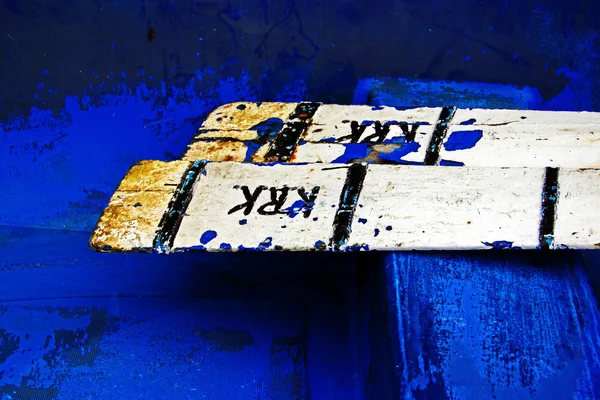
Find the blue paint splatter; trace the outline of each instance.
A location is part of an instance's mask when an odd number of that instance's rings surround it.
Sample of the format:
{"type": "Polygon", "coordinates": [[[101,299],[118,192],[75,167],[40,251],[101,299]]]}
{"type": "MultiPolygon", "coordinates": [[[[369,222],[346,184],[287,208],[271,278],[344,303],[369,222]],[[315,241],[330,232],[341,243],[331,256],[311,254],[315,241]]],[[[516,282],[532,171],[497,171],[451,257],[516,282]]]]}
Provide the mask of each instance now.
{"type": "Polygon", "coordinates": [[[462,162],[460,162],[449,160],[445,160],[443,159],[439,161],[439,165],[444,166],[462,166],[466,165],[462,162]]]}
{"type": "Polygon", "coordinates": [[[386,226],[386,230],[389,231],[391,231],[392,230],[392,226],[386,226]]]}
{"type": "Polygon", "coordinates": [[[374,237],[377,237],[379,235],[380,231],[379,229],[375,228],[374,231],[374,237]]]}
{"type": "Polygon", "coordinates": [[[253,130],[257,131],[258,137],[266,142],[271,139],[282,129],[284,124],[282,120],[278,118],[269,118],[249,128],[249,130],[253,130]]]}
{"type": "Polygon", "coordinates": [[[496,241],[492,242],[483,242],[481,243],[487,246],[490,246],[492,250],[509,249],[521,249],[521,248],[517,246],[513,246],[514,242],[506,241],[496,241]]]}
{"type": "Polygon", "coordinates": [[[247,219],[243,219],[238,222],[240,223],[238,224],[243,225],[247,224],[247,219]]]}
{"type": "Polygon", "coordinates": [[[289,217],[292,218],[296,217],[307,205],[303,200],[297,200],[289,207],[283,210],[283,211],[287,212],[289,217]]]}
{"type": "Polygon", "coordinates": [[[271,247],[272,243],[272,237],[267,237],[266,239],[259,244],[256,250],[259,251],[263,251],[271,247]]]}
{"type": "Polygon", "coordinates": [[[473,148],[477,143],[483,136],[483,130],[475,130],[473,131],[456,131],[451,133],[444,145],[445,150],[449,151],[462,150],[473,148]]]}
{"type": "Polygon", "coordinates": [[[464,121],[461,122],[460,125],[473,125],[476,121],[476,119],[472,118],[471,119],[464,121]]]}
{"type": "Polygon", "coordinates": [[[382,110],[385,108],[381,106],[373,106],[372,109],[373,111],[382,110]]]}
{"type": "Polygon", "coordinates": [[[416,152],[420,149],[420,144],[415,142],[411,142],[406,144],[399,148],[395,149],[389,154],[382,154],[378,157],[383,160],[394,161],[400,163],[407,163],[402,158],[410,153],[416,152]]]}
{"type": "Polygon", "coordinates": [[[204,245],[205,245],[217,237],[217,233],[215,231],[211,230],[207,230],[207,231],[203,233],[200,239],[200,242],[204,245]]]}
{"type": "Polygon", "coordinates": [[[320,240],[315,243],[314,248],[318,250],[325,250],[327,248],[326,243],[320,240]]]}
{"type": "Polygon", "coordinates": [[[221,243],[220,247],[218,247],[222,250],[231,250],[232,248],[232,246],[228,243],[221,243]]]}
{"type": "Polygon", "coordinates": [[[363,218],[359,218],[358,221],[359,223],[366,224],[367,220],[368,219],[363,218]]]}
{"type": "Polygon", "coordinates": [[[349,162],[353,160],[362,159],[368,156],[371,151],[371,149],[368,144],[364,143],[357,143],[355,144],[346,144],[344,147],[344,153],[333,161],[335,163],[345,163],[349,162]]]}

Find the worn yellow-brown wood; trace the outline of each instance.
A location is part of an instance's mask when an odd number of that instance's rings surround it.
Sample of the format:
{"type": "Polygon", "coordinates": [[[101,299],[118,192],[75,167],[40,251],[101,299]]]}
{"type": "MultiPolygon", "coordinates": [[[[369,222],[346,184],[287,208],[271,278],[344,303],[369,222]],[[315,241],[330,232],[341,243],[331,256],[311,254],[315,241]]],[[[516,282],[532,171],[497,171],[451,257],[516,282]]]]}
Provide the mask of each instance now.
{"type": "Polygon", "coordinates": [[[228,161],[243,162],[246,156],[247,150],[246,144],[241,141],[234,141],[230,140],[226,141],[203,141],[192,142],[182,159],[192,161],[196,160],[217,161],[228,161]]]}
{"type": "Polygon", "coordinates": [[[162,216],[167,209],[175,191],[190,163],[186,161],[163,162],[159,161],[142,161],[130,169],[111,198],[108,206],[104,211],[89,242],[92,248],[103,251],[149,251],[153,241],[162,216]]]}

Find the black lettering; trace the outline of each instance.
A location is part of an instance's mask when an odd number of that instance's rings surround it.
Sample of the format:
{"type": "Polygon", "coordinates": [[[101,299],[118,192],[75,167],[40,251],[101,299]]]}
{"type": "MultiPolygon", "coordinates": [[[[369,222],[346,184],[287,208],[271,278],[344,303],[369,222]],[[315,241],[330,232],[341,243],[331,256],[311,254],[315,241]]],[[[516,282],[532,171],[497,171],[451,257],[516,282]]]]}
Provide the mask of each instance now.
{"type": "Polygon", "coordinates": [[[337,140],[338,144],[346,140],[350,140],[350,143],[358,143],[359,140],[361,135],[363,134],[365,130],[368,125],[361,125],[356,121],[352,121],[351,124],[351,134],[346,136],[341,137],[337,140]]]}
{"type": "Polygon", "coordinates": [[[382,143],[385,139],[390,129],[391,124],[382,125],[380,121],[375,121],[375,133],[366,137],[366,138],[362,140],[362,143],[367,143],[371,142],[373,138],[376,138],[375,143],[382,143]]]}
{"type": "Polygon", "coordinates": [[[273,215],[281,213],[281,209],[287,198],[288,193],[290,189],[289,187],[284,187],[280,189],[274,187],[270,187],[270,193],[271,201],[263,205],[256,210],[261,215],[273,215]],[[272,210],[267,210],[268,207],[272,207],[272,210]]]}
{"type": "Polygon", "coordinates": [[[402,131],[406,138],[406,142],[413,142],[415,138],[418,128],[419,125],[417,124],[412,125],[411,130],[409,131],[407,122],[400,122],[400,127],[402,131]]]}
{"type": "Polygon", "coordinates": [[[297,192],[301,198],[305,203],[303,207],[303,214],[304,218],[309,218],[311,213],[318,194],[320,190],[320,186],[316,186],[312,189],[310,194],[302,188],[298,189],[297,192]]]}
{"type": "MultiPolygon", "coordinates": [[[[248,215],[250,214],[258,198],[263,190],[268,188],[265,186],[260,186],[256,188],[252,194],[250,192],[248,186],[242,186],[241,189],[246,200],[247,201],[243,203],[236,206],[229,210],[228,215],[238,211],[244,209],[243,214],[248,215]]],[[[236,189],[240,188],[237,184],[234,188],[236,189]]]]}

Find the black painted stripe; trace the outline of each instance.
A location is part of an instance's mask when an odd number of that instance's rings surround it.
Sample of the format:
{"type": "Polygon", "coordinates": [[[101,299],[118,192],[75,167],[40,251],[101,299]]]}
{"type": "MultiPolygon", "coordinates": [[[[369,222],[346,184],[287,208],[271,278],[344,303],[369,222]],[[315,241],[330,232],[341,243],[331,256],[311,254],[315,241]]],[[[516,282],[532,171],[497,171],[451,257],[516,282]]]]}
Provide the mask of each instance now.
{"type": "Polygon", "coordinates": [[[539,247],[542,249],[550,249],[554,241],[554,229],[556,213],[556,208],[558,193],[558,179],[559,169],[548,167],[545,172],[542,194],[541,219],[539,233],[539,247]]]}
{"type": "Polygon", "coordinates": [[[153,243],[155,251],[161,253],[167,252],[172,248],[174,240],[180,226],[181,222],[193,195],[193,189],[195,184],[206,165],[206,161],[195,161],[186,171],[181,182],[177,187],[170,203],[159,224],[158,231],[153,243]]]}
{"type": "Polygon", "coordinates": [[[265,157],[268,162],[289,162],[302,137],[306,131],[313,117],[321,103],[307,102],[301,102],[290,115],[283,128],[275,138],[272,143],[265,157]]]}
{"type": "Polygon", "coordinates": [[[351,231],[351,226],[354,214],[363,185],[367,170],[367,163],[355,163],[349,167],[345,182],[340,196],[340,200],[333,224],[333,233],[329,245],[335,250],[337,250],[346,243],[349,238],[351,231]]]}
{"type": "Polygon", "coordinates": [[[426,151],[424,162],[425,165],[433,166],[438,163],[440,148],[442,142],[445,137],[449,127],[449,124],[456,111],[456,107],[453,106],[449,107],[444,107],[437,122],[429,145],[426,151]]]}

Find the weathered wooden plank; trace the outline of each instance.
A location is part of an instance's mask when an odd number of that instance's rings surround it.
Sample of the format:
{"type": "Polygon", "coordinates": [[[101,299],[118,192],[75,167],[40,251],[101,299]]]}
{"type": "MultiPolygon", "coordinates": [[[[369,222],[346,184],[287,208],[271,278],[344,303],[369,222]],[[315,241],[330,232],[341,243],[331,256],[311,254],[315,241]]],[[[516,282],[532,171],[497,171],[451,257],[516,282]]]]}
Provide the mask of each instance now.
{"type": "Polygon", "coordinates": [[[580,246],[600,248],[600,171],[596,169],[578,170],[561,170],[558,174],[558,187],[554,241],[556,246],[580,247],[580,246]]]}
{"type": "Polygon", "coordinates": [[[183,159],[190,160],[264,162],[278,161],[295,163],[312,162],[335,163],[361,162],[387,164],[427,164],[461,166],[508,167],[548,167],[593,168],[600,167],[600,113],[558,112],[471,109],[433,108],[397,109],[393,107],[348,106],[313,103],[236,103],[223,106],[211,113],[186,151],[183,159]]]}
{"type": "Polygon", "coordinates": [[[570,248],[587,249],[597,247],[600,222],[594,208],[599,195],[600,175],[598,170],[579,171],[549,168],[464,168],[353,164],[286,164],[212,163],[179,161],[172,163],[146,163],[136,167],[127,175],[101,219],[91,241],[94,249],[110,251],[155,251],[162,252],[196,250],[219,251],[260,250],[434,250],[521,248],[570,248]],[[139,178],[144,167],[153,173],[151,178],[139,178]],[[166,180],[156,171],[164,167],[166,180]],[[127,197],[135,189],[137,197],[127,197]]]}
{"type": "Polygon", "coordinates": [[[600,166],[600,113],[579,112],[555,112],[504,110],[462,109],[457,111],[450,125],[448,133],[440,150],[440,158],[471,166],[493,166],[500,160],[504,160],[504,166],[525,167],[545,167],[594,168],[600,166]]]}

